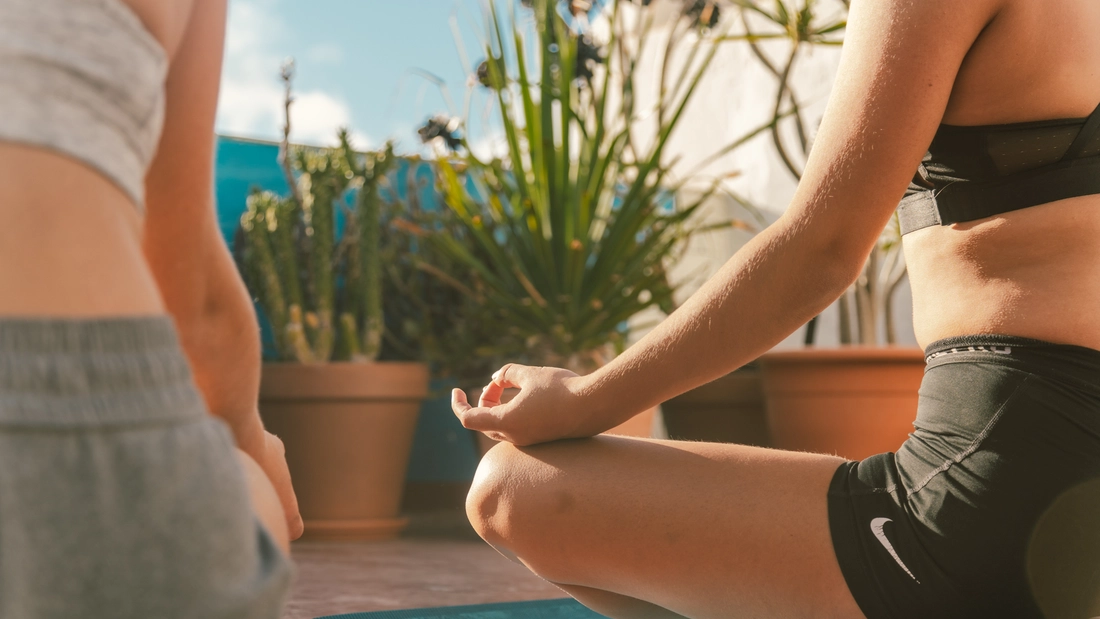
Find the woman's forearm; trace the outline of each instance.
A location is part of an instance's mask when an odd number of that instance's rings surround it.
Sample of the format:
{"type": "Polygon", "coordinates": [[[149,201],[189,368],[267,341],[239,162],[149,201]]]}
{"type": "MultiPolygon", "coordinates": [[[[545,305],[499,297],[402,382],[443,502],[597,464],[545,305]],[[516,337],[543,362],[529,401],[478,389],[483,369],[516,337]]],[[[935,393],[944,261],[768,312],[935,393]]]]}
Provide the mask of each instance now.
{"type": "Polygon", "coordinates": [[[254,457],[264,448],[264,433],[257,406],[260,377],[261,345],[256,314],[246,289],[227,252],[214,260],[203,301],[192,306],[192,311],[173,312],[182,345],[190,361],[196,383],[211,413],[223,419],[229,425],[240,448],[254,457]]]}
{"type": "Polygon", "coordinates": [[[216,244],[212,260],[208,264],[206,285],[193,303],[179,302],[174,315],[182,346],[189,358],[196,383],[211,413],[223,419],[229,426],[239,449],[249,456],[262,470],[275,489],[286,517],[291,540],[301,536],[303,528],[282,442],[264,429],[258,410],[261,351],[258,323],[250,297],[224,244],[216,244]]]}
{"type": "Polygon", "coordinates": [[[582,389],[600,417],[616,423],[637,412],[724,375],[763,354],[832,303],[854,281],[860,267],[859,250],[846,243],[829,243],[824,239],[811,237],[805,226],[797,226],[783,218],[750,241],[676,311],[633,346],[601,370],[581,380],[582,389]]]}

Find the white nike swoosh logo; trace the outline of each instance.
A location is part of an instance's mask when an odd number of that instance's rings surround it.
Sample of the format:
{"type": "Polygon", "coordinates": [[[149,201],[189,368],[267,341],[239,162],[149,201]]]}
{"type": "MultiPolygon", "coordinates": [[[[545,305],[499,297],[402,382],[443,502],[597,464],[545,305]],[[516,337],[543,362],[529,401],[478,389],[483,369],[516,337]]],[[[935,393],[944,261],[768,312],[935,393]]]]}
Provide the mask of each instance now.
{"type": "Polygon", "coordinates": [[[876,518],[871,521],[870,526],[873,533],[876,538],[885,548],[903,570],[919,585],[920,582],[912,573],[903,562],[894,549],[892,545],[885,535],[883,528],[886,522],[893,522],[888,518],[876,518]]]}

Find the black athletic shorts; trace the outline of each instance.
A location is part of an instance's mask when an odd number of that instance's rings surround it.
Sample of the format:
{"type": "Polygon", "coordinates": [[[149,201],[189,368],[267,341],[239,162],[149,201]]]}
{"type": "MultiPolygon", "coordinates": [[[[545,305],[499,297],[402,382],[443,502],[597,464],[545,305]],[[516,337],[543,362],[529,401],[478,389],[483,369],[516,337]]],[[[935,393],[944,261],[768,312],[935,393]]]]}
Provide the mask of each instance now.
{"type": "Polygon", "coordinates": [[[868,619],[1016,618],[1085,619],[1100,615],[1100,350],[1005,336],[970,336],[942,340],[929,346],[914,431],[898,451],[840,465],[831,483],[828,498],[830,528],[840,567],[853,596],[868,619]]]}

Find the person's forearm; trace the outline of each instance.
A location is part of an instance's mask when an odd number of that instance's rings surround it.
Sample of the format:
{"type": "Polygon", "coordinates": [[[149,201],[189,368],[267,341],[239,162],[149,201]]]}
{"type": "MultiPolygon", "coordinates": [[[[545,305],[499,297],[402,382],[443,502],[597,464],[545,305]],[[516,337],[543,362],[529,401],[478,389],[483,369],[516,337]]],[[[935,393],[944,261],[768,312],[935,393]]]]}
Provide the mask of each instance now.
{"type": "Polygon", "coordinates": [[[258,410],[261,350],[258,322],[250,297],[228,252],[219,238],[206,265],[205,284],[194,288],[203,291],[188,302],[187,295],[176,295],[174,315],[182,346],[190,361],[195,381],[206,402],[209,411],[224,420],[230,428],[239,449],[250,458],[243,461],[257,464],[273,486],[284,511],[291,540],[301,536],[303,528],[282,442],[264,429],[258,410]]]}
{"type": "Polygon", "coordinates": [[[683,305],[647,335],[598,372],[581,379],[582,389],[600,417],[616,424],[631,415],[726,374],[765,353],[828,306],[853,282],[862,264],[857,257],[859,250],[810,238],[807,229],[782,220],[755,237],[738,252],[683,305]]]}
{"type": "Polygon", "coordinates": [[[182,346],[190,361],[195,380],[210,412],[228,422],[239,448],[255,457],[264,447],[263,427],[257,408],[260,376],[261,347],[257,318],[247,291],[234,270],[231,278],[223,271],[223,277],[212,277],[203,302],[188,312],[173,312],[182,346]]]}

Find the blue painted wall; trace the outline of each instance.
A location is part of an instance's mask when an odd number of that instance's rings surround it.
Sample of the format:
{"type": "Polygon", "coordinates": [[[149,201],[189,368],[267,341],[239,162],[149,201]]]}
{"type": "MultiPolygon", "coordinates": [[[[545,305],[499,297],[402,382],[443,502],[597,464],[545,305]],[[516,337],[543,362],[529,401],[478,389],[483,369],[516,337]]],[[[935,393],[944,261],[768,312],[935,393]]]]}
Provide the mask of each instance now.
{"type": "MultiPolygon", "coordinates": [[[[421,409],[408,472],[408,480],[420,482],[450,482],[471,480],[477,463],[477,456],[470,436],[449,409],[449,385],[434,381],[431,395],[421,409]]],[[[241,216],[246,211],[246,200],[253,187],[285,194],[289,188],[277,161],[278,144],[219,136],[216,152],[216,194],[219,224],[225,241],[231,245],[241,216]]],[[[431,169],[427,164],[402,160],[395,173],[395,185],[402,198],[406,197],[410,186],[414,188],[423,208],[439,208],[431,169]]]]}
{"type": "Polygon", "coordinates": [[[277,162],[278,145],[273,143],[218,137],[216,152],[216,194],[219,224],[226,242],[231,244],[241,216],[245,211],[247,197],[254,187],[284,194],[288,191],[288,186],[277,162]]]}

